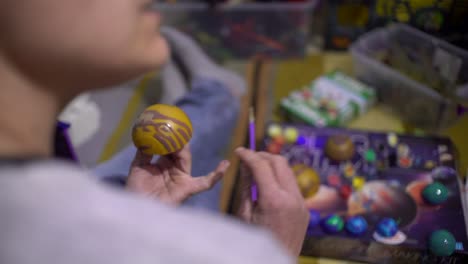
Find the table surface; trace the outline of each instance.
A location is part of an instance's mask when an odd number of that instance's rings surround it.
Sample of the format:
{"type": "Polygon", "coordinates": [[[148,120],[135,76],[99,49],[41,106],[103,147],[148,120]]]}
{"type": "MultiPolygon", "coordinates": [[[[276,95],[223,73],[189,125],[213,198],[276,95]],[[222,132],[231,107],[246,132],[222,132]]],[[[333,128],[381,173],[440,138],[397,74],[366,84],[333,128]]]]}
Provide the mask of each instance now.
{"type": "MultiPolygon", "coordinates": [[[[335,70],[339,70],[352,76],[353,74],[353,65],[351,56],[346,52],[327,52],[312,54],[301,60],[290,60],[274,62],[269,66],[270,76],[264,76],[270,80],[273,97],[270,106],[262,106],[269,108],[274,109],[280,99],[288,95],[291,91],[303,87],[322,74],[335,70]]],[[[380,105],[376,105],[363,115],[354,120],[346,126],[350,128],[378,131],[393,131],[403,133],[411,131],[410,127],[402,122],[397,115],[394,114],[384,106],[380,105]]],[[[460,153],[460,171],[465,172],[468,166],[468,137],[464,136],[464,131],[468,131],[468,116],[464,116],[453,126],[442,132],[441,135],[450,137],[457,147],[460,153]]],[[[315,264],[358,263],[341,260],[333,260],[320,258],[302,257],[299,261],[300,264],[315,264]]],[[[273,110],[273,115],[263,117],[267,120],[281,121],[280,116],[276,115],[273,110]]]]}

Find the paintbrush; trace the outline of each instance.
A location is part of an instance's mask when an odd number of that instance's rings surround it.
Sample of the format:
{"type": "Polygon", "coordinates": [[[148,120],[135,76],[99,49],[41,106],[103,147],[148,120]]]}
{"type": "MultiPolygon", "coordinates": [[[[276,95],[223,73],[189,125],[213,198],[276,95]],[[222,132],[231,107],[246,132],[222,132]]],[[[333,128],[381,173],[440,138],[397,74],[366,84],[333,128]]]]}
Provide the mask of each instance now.
{"type": "MultiPolygon", "coordinates": [[[[249,149],[253,151],[257,150],[256,149],[255,124],[255,116],[253,107],[251,106],[249,110],[249,149]]],[[[252,179],[251,194],[252,201],[256,201],[257,199],[257,189],[256,184],[255,184],[252,179]]]]}

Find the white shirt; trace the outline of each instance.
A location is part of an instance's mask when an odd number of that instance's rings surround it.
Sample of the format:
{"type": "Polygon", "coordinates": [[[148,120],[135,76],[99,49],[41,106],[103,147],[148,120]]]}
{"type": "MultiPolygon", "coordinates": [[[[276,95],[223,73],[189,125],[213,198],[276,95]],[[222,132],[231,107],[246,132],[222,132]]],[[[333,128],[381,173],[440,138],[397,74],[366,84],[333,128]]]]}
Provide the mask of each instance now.
{"type": "Polygon", "coordinates": [[[265,263],[274,264],[295,263],[270,234],[260,229],[245,225],[234,219],[185,208],[173,208],[154,201],[100,184],[80,169],[65,163],[51,161],[19,166],[0,165],[0,264],[52,264],[56,263],[89,264],[95,263],[132,264],[178,263],[215,264],[227,263],[231,264],[265,263]]]}

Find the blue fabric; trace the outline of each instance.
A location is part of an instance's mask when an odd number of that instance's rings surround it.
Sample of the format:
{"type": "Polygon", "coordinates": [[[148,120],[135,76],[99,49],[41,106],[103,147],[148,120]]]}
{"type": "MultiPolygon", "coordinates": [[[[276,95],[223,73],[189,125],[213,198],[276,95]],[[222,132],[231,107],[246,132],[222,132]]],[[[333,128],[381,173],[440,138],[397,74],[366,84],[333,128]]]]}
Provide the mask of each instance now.
{"type": "MultiPolygon", "coordinates": [[[[197,176],[203,176],[214,170],[220,161],[224,159],[225,153],[224,153],[229,146],[234,129],[236,125],[238,116],[240,103],[238,99],[233,97],[226,87],[221,83],[215,80],[205,79],[199,79],[192,82],[191,90],[180,100],[175,104],[185,111],[190,118],[194,129],[192,139],[190,142],[193,162],[192,175],[197,176]]],[[[131,163],[136,152],[136,148],[131,144],[111,159],[99,165],[93,169],[94,174],[103,179],[110,177],[116,177],[123,180],[127,177],[131,163]]],[[[219,182],[214,188],[206,192],[194,196],[185,202],[184,205],[216,211],[219,211],[219,200],[221,188],[221,184],[219,182]]]]}

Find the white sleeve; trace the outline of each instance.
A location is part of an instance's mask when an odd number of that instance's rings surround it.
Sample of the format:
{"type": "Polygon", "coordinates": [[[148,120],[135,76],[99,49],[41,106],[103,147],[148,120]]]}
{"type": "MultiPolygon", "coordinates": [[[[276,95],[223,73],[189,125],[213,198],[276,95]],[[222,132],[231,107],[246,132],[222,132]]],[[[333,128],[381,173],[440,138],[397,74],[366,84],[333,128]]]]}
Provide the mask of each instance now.
{"type": "Polygon", "coordinates": [[[267,232],[242,224],[238,221],[229,218],[194,210],[168,207],[153,201],[104,186],[91,179],[79,169],[66,165],[49,163],[30,167],[25,169],[0,170],[0,211],[2,215],[0,222],[0,263],[18,263],[22,264],[37,263],[90,263],[138,264],[155,263],[236,264],[263,263],[280,264],[295,263],[277,241],[267,232]]]}

